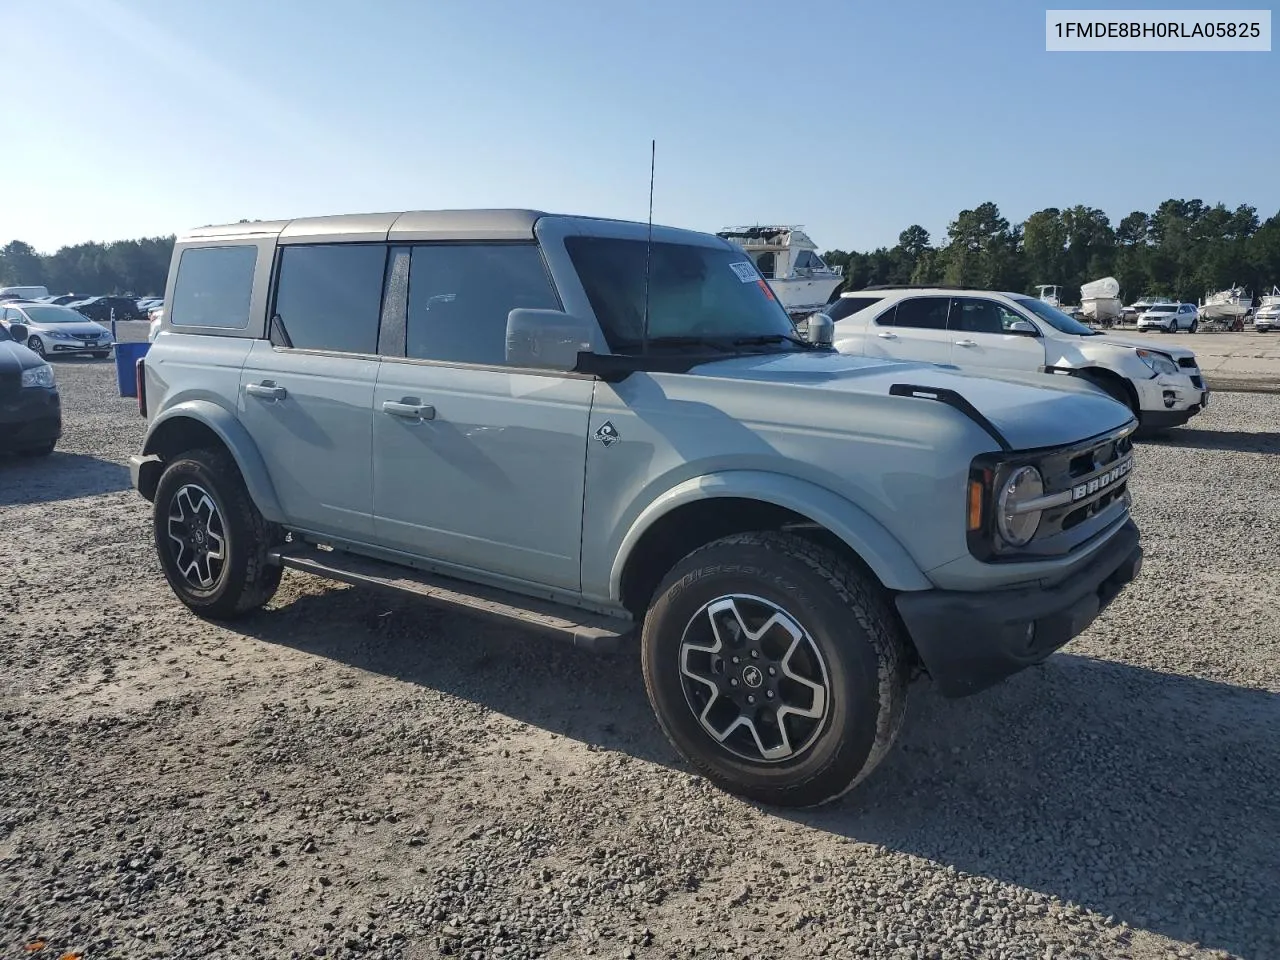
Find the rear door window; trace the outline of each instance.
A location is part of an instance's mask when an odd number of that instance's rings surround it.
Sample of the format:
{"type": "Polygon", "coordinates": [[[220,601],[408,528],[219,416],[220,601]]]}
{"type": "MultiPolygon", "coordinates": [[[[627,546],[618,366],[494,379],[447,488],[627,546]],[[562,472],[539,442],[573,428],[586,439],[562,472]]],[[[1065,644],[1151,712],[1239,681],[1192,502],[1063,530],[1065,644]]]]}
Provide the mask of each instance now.
{"type": "Polygon", "coordinates": [[[359,354],[376,354],[387,251],[387,244],[344,244],[284,245],[280,253],[276,296],[270,335],[274,343],[287,347],[359,354]]]}
{"type": "Polygon", "coordinates": [[[256,244],[187,248],[181,255],[172,303],[169,312],[169,321],[171,325],[225,328],[245,328],[248,324],[257,252],[256,244]]]}
{"type": "Polygon", "coordinates": [[[918,297],[900,301],[895,309],[878,318],[877,323],[882,326],[889,326],[911,329],[945,330],[947,325],[949,297],[918,297]]]}

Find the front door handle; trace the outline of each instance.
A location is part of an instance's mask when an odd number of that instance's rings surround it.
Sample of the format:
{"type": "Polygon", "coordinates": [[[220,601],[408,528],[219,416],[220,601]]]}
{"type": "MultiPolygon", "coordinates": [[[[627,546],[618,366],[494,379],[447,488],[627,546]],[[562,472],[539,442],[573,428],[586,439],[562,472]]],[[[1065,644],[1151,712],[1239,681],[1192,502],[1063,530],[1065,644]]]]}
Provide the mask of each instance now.
{"type": "Polygon", "coordinates": [[[960,340],[954,341],[955,345],[963,347],[974,347],[978,345],[977,342],[971,339],[964,339],[960,340]]]}
{"type": "Polygon", "coordinates": [[[266,380],[259,383],[251,383],[246,386],[246,393],[253,396],[274,401],[283,400],[287,395],[286,388],[276,385],[274,381],[266,380]]]}
{"type": "Polygon", "coordinates": [[[400,401],[383,401],[382,406],[382,411],[387,414],[405,419],[416,420],[434,420],[436,415],[434,406],[420,403],[416,398],[405,397],[400,401]]]}
{"type": "Polygon", "coordinates": [[[887,331],[882,331],[877,334],[878,338],[889,340],[893,340],[898,338],[897,334],[887,331]]]}

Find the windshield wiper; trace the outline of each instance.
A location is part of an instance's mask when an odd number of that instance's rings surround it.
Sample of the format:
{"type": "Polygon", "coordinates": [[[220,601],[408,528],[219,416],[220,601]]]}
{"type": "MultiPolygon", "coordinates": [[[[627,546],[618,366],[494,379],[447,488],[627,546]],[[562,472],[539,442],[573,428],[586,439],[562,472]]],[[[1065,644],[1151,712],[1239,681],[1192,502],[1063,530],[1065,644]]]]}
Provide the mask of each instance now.
{"type": "Polygon", "coordinates": [[[794,344],[804,349],[813,349],[815,344],[800,338],[784,334],[767,334],[762,335],[737,338],[732,341],[734,346],[763,345],[786,342],[794,344]]]}

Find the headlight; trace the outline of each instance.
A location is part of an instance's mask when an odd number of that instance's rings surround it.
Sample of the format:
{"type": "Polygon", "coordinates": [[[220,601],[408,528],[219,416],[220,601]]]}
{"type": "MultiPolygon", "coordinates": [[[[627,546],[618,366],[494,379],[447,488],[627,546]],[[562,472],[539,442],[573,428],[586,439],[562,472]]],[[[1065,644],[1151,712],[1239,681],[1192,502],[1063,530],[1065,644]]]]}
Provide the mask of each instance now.
{"type": "Polygon", "coordinates": [[[1031,540],[1039,526],[1043,511],[1039,509],[1028,509],[1027,504],[1044,496],[1043,478],[1036,468],[1025,466],[1014,471],[1003,484],[997,500],[997,527],[1001,536],[1009,545],[1017,547],[1023,546],[1031,540]]]}
{"type": "Polygon", "coordinates": [[[56,385],[52,368],[47,362],[38,366],[24,369],[21,374],[21,387],[38,387],[51,388],[56,385]]]}
{"type": "Polygon", "coordinates": [[[1169,375],[1178,373],[1178,368],[1175,362],[1167,355],[1143,349],[1137,349],[1137,356],[1156,374],[1169,375]]]}
{"type": "Polygon", "coordinates": [[[63,340],[71,339],[71,335],[62,331],[50,331],[46,334],[53,338],[63,340]]]}

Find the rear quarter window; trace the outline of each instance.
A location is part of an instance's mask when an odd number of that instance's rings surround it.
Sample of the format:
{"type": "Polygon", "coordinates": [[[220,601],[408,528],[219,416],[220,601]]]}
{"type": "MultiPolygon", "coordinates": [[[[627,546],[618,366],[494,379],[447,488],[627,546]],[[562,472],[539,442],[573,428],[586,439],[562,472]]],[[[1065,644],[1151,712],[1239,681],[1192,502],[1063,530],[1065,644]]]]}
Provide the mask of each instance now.
{"type": "Polygon", "coordinates": [[[168,318],[170,325],[240,329],[248,325],[257,253],[256,244],[188,248],[182,252],[176,280],[173,301],[169,307],[168,318]]]}

